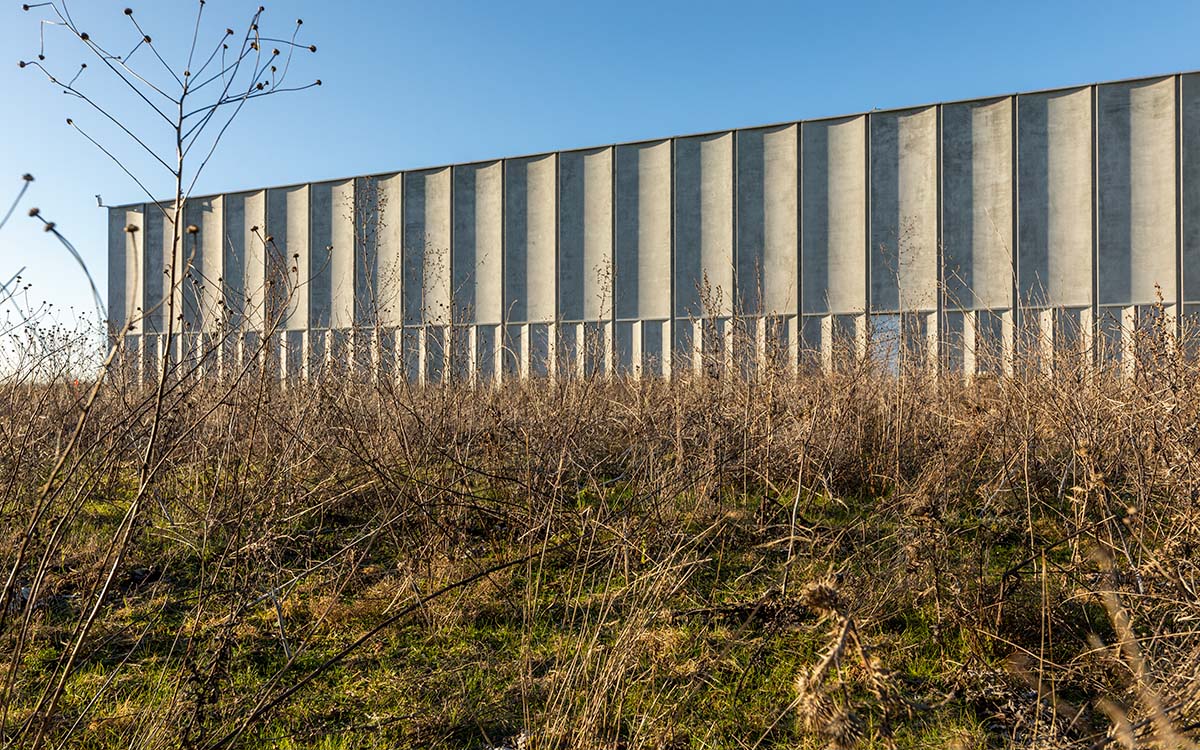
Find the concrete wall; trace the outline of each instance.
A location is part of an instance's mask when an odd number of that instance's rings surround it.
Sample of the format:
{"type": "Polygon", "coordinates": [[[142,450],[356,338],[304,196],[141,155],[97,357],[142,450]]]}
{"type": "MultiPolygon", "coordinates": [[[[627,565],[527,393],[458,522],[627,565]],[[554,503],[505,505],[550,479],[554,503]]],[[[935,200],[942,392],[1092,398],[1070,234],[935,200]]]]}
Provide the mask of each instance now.
{"type": "Polygon", "coordinates": [[[130,327],[130,346],[152,363],[165,347],[167,279],[172,266],[188,272],[173,297],[185,333],[258,332],[276,323],[282,333],[264,352],[279,357],[282,375],[311,371],[313,363],[350,346],[374,367],[394,355],[405,376],[421,381],[614,372],[664,375],[703,368],[706,358],[773,352],[797,366],[807,361],[833,367],[838,356],[893,355],[916,351],[933,365],[981,371],[986,349],[1010,365],[1022,322],[1053,338],[1067,320],[1085,345],[1097,333],[1120,342],[1160,297],[1172,315],[1200,308],[1200,74],[1183,74],[340,180],[191,199],[184,220],[199,229],[172,258],[170,216],[151,203],[109,209],[109,304],[114,330],[130,327]],[[893,348],[877,346],[889,331],[900,334],[893,348]]]}

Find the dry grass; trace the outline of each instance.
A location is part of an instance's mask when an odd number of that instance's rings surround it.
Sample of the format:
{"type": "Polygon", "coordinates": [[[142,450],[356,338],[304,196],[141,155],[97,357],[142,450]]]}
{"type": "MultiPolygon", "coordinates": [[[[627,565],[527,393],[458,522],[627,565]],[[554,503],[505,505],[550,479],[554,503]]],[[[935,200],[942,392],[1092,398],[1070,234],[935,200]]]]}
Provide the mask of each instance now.
{"type": "Polygon", "coordinates": [[[1102,368],[1043,371],[1031,359],[1004,380],[897,375],[866,364],[828,375],[775,372],[677,381],[534,381],[476,390],[363,380],[344,374],[285,388],[251,368],[238,381],[205,380],[178,369],[167,378],[157,433],[151,438],[157,392],[110,374],[89,404],[90,383],[74,383],[69,345],[44,349],[0,389],[0,526],[2,563],[0,738],[12,747],[729,747],[1195,747],[1200,711],[1197,578],[1200,364],[1179,356],[1166,335],[1151,330],[1141,343],[1144,364],[1133,381],[1102,368]]]}

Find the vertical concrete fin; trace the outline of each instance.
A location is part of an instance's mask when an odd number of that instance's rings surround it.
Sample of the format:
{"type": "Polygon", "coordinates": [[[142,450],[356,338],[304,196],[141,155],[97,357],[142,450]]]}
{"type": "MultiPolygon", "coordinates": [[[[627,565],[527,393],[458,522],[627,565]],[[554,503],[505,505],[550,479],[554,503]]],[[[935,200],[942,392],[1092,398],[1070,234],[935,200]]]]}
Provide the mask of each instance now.
{"type": "Polygon", "coordinates": [[[732,314],[734,302],[733,213],[733,145],[734,137],[732,132],[678,139],[675,143],[674,184],[674,317],[682,319],[705,317],[726,317],[732,314]]]}
{"type": "Polygon", "coordinates": [[[1084,306],[1092,304],[1092,267],[1091,254],[1093,233],[1091,128],[1092,121],[1090,88],[1020,96],[1018,124],[1019,266],[1018,288],[1022,304],[1035,306],[1084,306]]]}
{"type": "Polygon", "coordinates": [[[559,229],[558,316],[567,321],[605,321],[613,316],[613,286],[614,278],[613,233],[614,221],[613,148],[602,148],[586,151],[563,152],[559,158],[559,229]]]}
{"type": "Polygon", "coordinates": [[[871,312],[892,313],[937,310],[937,111],[935,106],[922,109],[871,115],[871,312]]]}
{"type": "Polygon", "coordinates": [[[513,323],[550,323],[556,318],[555,295],[557,270],[556,251],[557,194],[556,179],[556,155],[549,155],[507,160],[505,171],[504,312],[506,320],[513,323]]]}
{"type": "Polygon", "coordinates": [[[1101,177],[1098,191],[1099,253],[1098,304],[1117,306],[1154,304],[1158,287],[1169,304],[1175,297],[1175,257],[1176,241],[1175,86],[1173,77],[1147,81],[1102,85],[1097,92],[1098,171],[1101,177]]]}
{"type": "Polygon", "coordinates": [[[404,222],[404,262],[403,297],[404,320],[406,325],[446,324],[450,317],[450,194],[450,168],[443,168],[429,171],[405,173],[403,210],[404,222]]]}
{"type": "Polygon", "coordinates": [[[853,118],[805,123],[802,129],[802,266],[801,299],[804,314],[864,314],[867,304],[867,270],[864,249],[867,245],[866,115],[853,118]]]}
{"type": "Polygon", "coordinates": [[[1013,99],[1007,98],[947,105],[943,109],[943,274],[945,281],[945,307],[949,310],[1005,309],[1012,307],[1013,257],[1012,111],[1013,99]]]}
{"type": "Polygon", "coordinates": [[[314,288],[314,273],[324,273],[328,263],[328,252],[322,249],[314,253],[310,246],[310,186],[300,185],[267,190],[267,233],[265,253],[267,268],[268,293],[267,297],[268,321],[280,316],[281,326],[287,330],[302,331],[309,327],[311,307],[315,306],[323,315],[328,306],[327,287],[317,280],[314,288]]]}
{"type": "Polygon", "coordinates": [[[797,314],[799,301],[799,254],[798,140],[800,125],[792,124],[772,128],[738,131],[737,136],[737,269],[735,311],[751,315],[789,316],[797,314]]]}

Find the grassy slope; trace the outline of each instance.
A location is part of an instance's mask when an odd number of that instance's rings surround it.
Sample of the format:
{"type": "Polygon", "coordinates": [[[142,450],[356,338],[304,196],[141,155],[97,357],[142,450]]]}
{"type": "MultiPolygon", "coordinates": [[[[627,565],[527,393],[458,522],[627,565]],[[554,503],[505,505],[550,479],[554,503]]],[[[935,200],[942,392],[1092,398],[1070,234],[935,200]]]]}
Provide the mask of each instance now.
{"type": "MultiPolygon", "coordinates": [[[[1154,427],[1167,419],[1188,420],[1197,400],[1189,389],[1167,415],[1118,383],[1088,387],[1033,378],[1020,389],[938,387],[859,373],[802,382],[517,386],[465,398],[459,389],[412,391],[324,385],[285,393],[246,385],[228,394],[206,385],[179,393],[164,439],[169,458],[152,482],[124,557],[46,730],[73,747],[217,746],[224,736],[240,747],[492,747],[527,733],[535,747],[888,747],[1088,747],[1111,726],[1103,700],[1125,708],[1134,723],[1151,715],[1147,683],[1185,726],[1195,637],[1145,638],[1146,679],[1140,683],[1112,622],[1129,605],[1140,637],[1183,632],[1195,607],[1178,588],[1191,572],[1190,545],[1196,534],[1192,468],[1170,470],[1188,439],[1154,427]],[[1116,588],[1126,604],[1105,606],[1103,592],[1116,588]],[[422,602],[439,588],[476,576],[474,581],[422,602]]],[[[52,548],[27,628],[10,618],[0,643],[17,661],[5,699],[11,738],[46,715],[36,701],[55,680],[136,489],[128,457],[147,421],[129,416],[130,391],[104,405],[96,417],[95,446],[50,516],[66,530],[52,548]]],[[[17,540],[25,517],[13,512],[5,532],[17,540]]]]}

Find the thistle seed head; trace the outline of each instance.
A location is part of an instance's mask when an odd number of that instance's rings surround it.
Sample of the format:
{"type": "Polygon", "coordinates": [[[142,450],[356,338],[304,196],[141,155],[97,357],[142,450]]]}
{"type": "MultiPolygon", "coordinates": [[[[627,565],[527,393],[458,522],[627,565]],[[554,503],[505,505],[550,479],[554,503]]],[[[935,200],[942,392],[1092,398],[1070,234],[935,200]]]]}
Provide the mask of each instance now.
{"type": "Polygon", "coordinates": [[[843,603],[836,589],[829,580],[813,581],[806,584],[800,594],[801,603],[823,614],[839,613],[842,609],[843,603]]]}
{"type": "Polygon", "coordinates": [[[841,709],[836,709],[833,716],[826,723],[822,730],[833,750],[850,750],[857,747],[863,736],[863,727],[861,718],[852,711],[841,709]]]}

